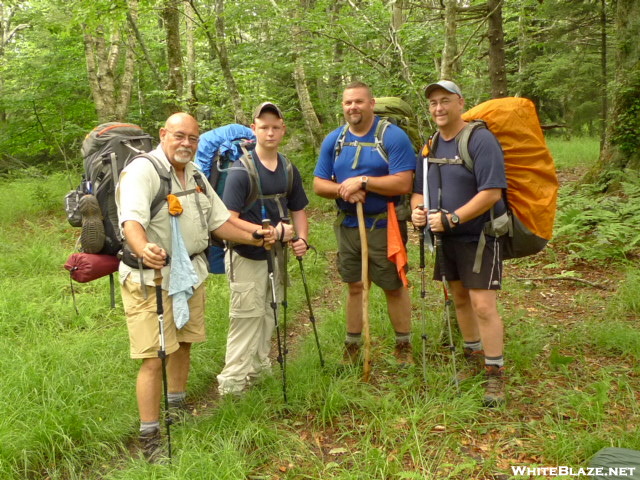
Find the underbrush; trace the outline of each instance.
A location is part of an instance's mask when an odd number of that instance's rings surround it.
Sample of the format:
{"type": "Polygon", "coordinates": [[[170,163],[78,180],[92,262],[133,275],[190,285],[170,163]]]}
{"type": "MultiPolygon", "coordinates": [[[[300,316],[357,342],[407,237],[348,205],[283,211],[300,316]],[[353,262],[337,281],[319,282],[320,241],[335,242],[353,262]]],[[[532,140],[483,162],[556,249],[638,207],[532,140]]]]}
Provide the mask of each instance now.
{"type": "MultiPolygon", "coordinates": [[[[215,394],[215,376],[222,369],[226,339],[228,290],[224,276],[211,276],[207,284],[207,342],[193,348],[189,398],[198,407],[195,417],[172,427],[173,465],[150,466],[130,453],[138,424],[134,386],[139,362],[128,359],[128,340],[122,308],[109,309],[108,279],[73,285],[79,314],[75,313],[68,274],[61,266],[72,251],[79,231],[66,225],[61,200],[69,185],[64,175],[4,181],[0,196],[0,208],[9,213],[0,220],[0,238],[6,250],[0,261],[0,367],[0,478],[5,479],[269,479],[511,479],[512,465],[586,467],[591,456],[605,445],[640,449],[638,393],[640,385],[639,273],[630,262],[637,236],[638,181],[628,174],[622,192],[603,197],[591,186],[562,186],[554,240],[543,254],[510,263],[507,269],[529,277],[545,274],[553,281],[538,283],[508,276],[500,296],[500,311],[506,326],[506,356],[509,374],[508,406],[493,410],[481,408],[482,387],[476,379],[455,386],[452,354],[440,344],[446,325],[441,284],[430,281],[434,258],[428,252],[425,272],[419,271],[417,239],[413,232],[409,245],[415,367],[399,369],[391,356],[394,335],[387,316],[384,296],[377,287],[371,289],[370,308],[373,368],[370,383],[361,383],[361,368],[341,366],[344,331],[344,294],[333,267],[335,248],[329,202],[315,199],[310,241],[318,251],[304,259],[325,367],[321,368],[297,262],[290,261],[289,315],[288,404],[283,403],[281,373],[274,361],[273,375],[241,398],[219,400],[215,394]],[[580,277],[576,266],[602,268],[608,261],[614,291],[603,291],[587,283],[553,282],[554,278],[580,277]],[[421,300],[421,273],[426,276],[425,299],[421,300]]],[[[579,161],[558,159],[559,168],[573,168],[579,161]]],[[[456,369],[465,368],[457,351],[456,369]]]]}

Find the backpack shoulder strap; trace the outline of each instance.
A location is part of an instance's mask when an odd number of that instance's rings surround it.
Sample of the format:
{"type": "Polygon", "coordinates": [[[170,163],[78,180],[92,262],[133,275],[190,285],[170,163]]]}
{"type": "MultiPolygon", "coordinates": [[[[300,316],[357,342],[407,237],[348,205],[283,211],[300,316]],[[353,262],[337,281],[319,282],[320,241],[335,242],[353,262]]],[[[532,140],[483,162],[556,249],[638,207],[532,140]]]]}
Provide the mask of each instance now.
{"type": "Polygon", "coordinates": [[[171,174],[161,162],[156,157],[149,153],[143,153],[134,158],[142,157],[147,159],[154,167],[160,178],[160,187],[153,200],[152,201],[150,211],[150,218],[153,218],[161,209],[166,198],[171,192],[171,174]]]}
{"type": "Polygon", "coordinates": [[[202,193],[206,194],[207,192],[207,188],[202,175],[199,171],[197,171],[193,173],[194,180],[196,183],[197,187],[199,187],[202,192],[202,193]]]}
{"type": "Polygon", "coordinates": [[[215,190],[221,175],[221,171],[219,163],[220,161],[220,156],[219,152],[216,152],[211,163],[211,166],[208,180],[209,182],[215,190]]]}
{"type": "Polygon", "coordinates": [[[334,149],[334,162],[336,161],[342,150],[344,146],[346,134],[350,125],[347,122],[343,127],[336,141],[334,149]]]}
{"type": "Polygon", "coordinates": [[[240,161],[246,170],[249,178],[250,188],[249,194],[245,202],[244,210],[248,209],[257,200],[261,190],[259,183],[259,178],[257,168],[255,162],[255,156],[253,155],[253,151],[250,151],[240,157],[240,161]]]}
{"type": "Polygon", "coordinates": [[[384,135],[387,129],[391,123],[387,118],[381,117],[378,122],[374,135],[376,147],[375,147],[386,163],[389,163],[388,153],[384,145],[384,135]]]}
{"type": "Polygon", "coordinates": [[[469,150],[469,140],[474,131],[480,128],[488,128],[486,123],[482,120],[476,119],[468,123],[458,134],[456,140],[460,157],[463,161],[465,166],[469,171],[473,171],[474,160],[471,156],[469,150]]]}
{"type": "Polygon", "coordinates": [[[293,166],[291,162],[284,154],[278,153],[279,157],[280,157],[285,168],[285,174],[287,185],[286,196],[289,197],[293,190],[293,179],[294,175],[293,170],[293,166]]]}

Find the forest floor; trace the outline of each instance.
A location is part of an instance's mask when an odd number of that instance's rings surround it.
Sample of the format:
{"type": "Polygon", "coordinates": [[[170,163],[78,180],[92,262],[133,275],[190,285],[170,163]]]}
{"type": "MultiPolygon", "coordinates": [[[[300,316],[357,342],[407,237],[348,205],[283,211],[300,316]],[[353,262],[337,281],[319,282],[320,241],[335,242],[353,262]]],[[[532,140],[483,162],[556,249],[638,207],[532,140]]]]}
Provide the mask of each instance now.
{"type": "MultiPolygon", "coordinates": [[[[623,276],[622,272],[603,264],[570,263],[571,276],[567,276],[562,260],[555,258],[551,267],[540,268],[546,261],[525,263],[505,262],[504,278],[519,285],[515,292],[506,287],[498,296],[503,312],[526,312],[523,322],[535,322],[535,328],[549,333],[550,341],[542,347],[531,368],[515,375],[513,387],[508,384],[508,405],[505,409],[487,410],[481,421],[482,427],[472,425],[464,432],[455,458],[448,454],[447,463],[453,465],[473,461],[480,465],[490,457],[497,470],[506,471],[513,465],[550,465],[549,460],[539,453],[542,448],[530,429],[548,415],[554,401],[549,391],[581,391],[570,379],[579,376],[585,385],[598,381],[600,369],[609,366],[615,367],[616,375],[637,376],[632,358],[605,355],[597,348],[585,348],[581,345],[579,351],[555,345],[552,338],[572,329],[586,318],[593,318],[605,311],[607,303],[616,290],[623,276]]],[[[317,463],[349,462],[340,455],[356,448],[357,435],[345,437],[340,418],[333,419],[331,427],[319,429],[314,413],[292,419],[301,441],[306,442],[317,463]]],[[[313,299],[314,310],[343,308],[341,300],[344,295],[344,286],[338,282],[326,282],[326,288],[313,299]]],[[[301,336],[310,334],[306,310],[292,321],[288,330],[289,355],[294,357],[301,336]]],[[[250,478],[290,478],[285,472],[294,466],[274,457],[272,465],[264,465],[259,475],[250,478]]],[[[621,404],[611,403],[608,413],[617,419],[617,424],[633,426],[637,413],[621,404]]],[[[219,400],[215,385],[194,404],[194,415],[205,414],[216,406],[219,400]]],[[[380,385],[393,381],[397,373],[374,365],[371,382],[380,385]]],[[[559,414],[559,422],[584,422],[576,408],[568,408],[559,414]]],[[[447,426],[433,424],[434,444],[424,446],[425,452],[438,448],[438,433],[446,434],[447,426]]],[[[478,472],[474,479],[509,479],[512,475],[478,472]]],[[[580,177],[581,171],[564,171],[560,181],[572,181],[580,177]]],[[[449,361],[449,353],[443,347],[442,351],[429,353],[429,358],[440,357],[440,363],[449,361]]],[[[402,461],[407,472],[417,468],[411,457],[407,456],[402,461]]],[[[313,211],[311,221],[329,221],[328,215],[313,211]]],[[[419,305],[414,305],[414,332],[418,329],[419,305]]],[[[410,236],[410,248],[417,248],[417,235],[413,231],[410,236]]],[[[331,261],[327,278],[339,278],[331,261]]],[[[420,369],[420,351],[415,351],[416,369],[420,369]]],[[[349,412],[342,420],[346,426],[353,421],[349,412]]],[[[466,478],[453,476],[444,468],[442,478],[466,478]]],[[[507,327],[505,335],[508,345],[510,333],[507,327]]],[[[373,356],[379,349],[374,340],[373,356]]],[[[640,403],[640,394],[636,393],[636,398],[640,403]]]]}

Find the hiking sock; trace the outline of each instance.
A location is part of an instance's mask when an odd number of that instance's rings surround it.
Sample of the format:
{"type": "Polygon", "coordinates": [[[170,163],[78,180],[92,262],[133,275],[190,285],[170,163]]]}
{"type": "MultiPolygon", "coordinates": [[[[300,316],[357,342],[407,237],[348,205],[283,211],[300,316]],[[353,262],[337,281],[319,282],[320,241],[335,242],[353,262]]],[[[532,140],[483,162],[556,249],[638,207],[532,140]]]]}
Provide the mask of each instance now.
{"type": "Polygon", "coordinates": [[[410,343],[411,341],[411,332],[404,333],[398,332],[396,330],[395,335],[396,345],[402,343],[410,343]]]}
{"type": "Polygon", "coordinates": [[[182,391],[184,392],[169,392],[167,396],[169,407],[180,407],[185,404],[186,396],[186,392],[182,391]]]}
{"type": "Polygon", "coordinates": [[[504,359],[502,355],[499,356],[495,357],[493,357],[485,356],[485,365],[488,366],[495,366],[499,368],[503,367],[504,365],[504,359]]]}
{"type": "Polygon", "coordinates": [[[160,430],[160,426],[159,419],[158,421],[150,422],[140,422],[140,433],[143,435],[147,434],[148,435],[160,430]]]}
{"type": "Polygon", "coordinates": [[[347,332],[345,340],[345,345],[354,344],[360,345],[362,342],[362,338],[361,340],[362,334],[360,333],[353,333],[347,332]]]}
{"type": "Polygon", "coordinates": [[[470,349],[470,351],[474,352],[482,350],[482,344],[481,340],[469,341],[464,340],[464,349],[470,349]]]}

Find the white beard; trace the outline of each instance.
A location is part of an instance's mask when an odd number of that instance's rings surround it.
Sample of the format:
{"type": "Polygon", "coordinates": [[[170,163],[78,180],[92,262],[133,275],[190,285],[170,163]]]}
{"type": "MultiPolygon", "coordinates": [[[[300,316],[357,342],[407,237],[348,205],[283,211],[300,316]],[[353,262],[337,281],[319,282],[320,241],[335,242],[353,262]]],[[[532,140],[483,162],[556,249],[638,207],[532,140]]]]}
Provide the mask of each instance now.
{"type": "Polygon", "coordinates": [[[193,152],[189,149],[181,148],[177,150],[176,151],[174,155],[174,160],[179,163],[183,164],[187,164],[191,161],[193,157],[193,152]]]}

